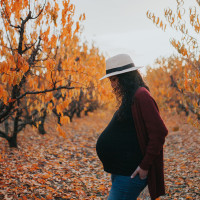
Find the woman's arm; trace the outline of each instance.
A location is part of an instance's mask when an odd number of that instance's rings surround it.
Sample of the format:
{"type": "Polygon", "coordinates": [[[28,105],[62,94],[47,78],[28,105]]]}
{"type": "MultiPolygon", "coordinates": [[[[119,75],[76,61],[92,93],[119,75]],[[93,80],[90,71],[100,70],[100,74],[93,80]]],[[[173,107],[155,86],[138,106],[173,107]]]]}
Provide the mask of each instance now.
{"type": "Polygon", "coordinates": [[[148,170],[150,166],[158,155],[159,155],[163,147],[164,141],[165,143],[165,138],[168,133],[168,130],[165,125],[160,115],[158,107],[155,101],[148,90],[142,89],[144,90],[141,90],[137,93],[136,98],[138,103],[139,109],[141,112],[147,132],[149,140],[146,148],[145,155],[143,159],[139,165],[140,168],[144,170],[148,170]]]}

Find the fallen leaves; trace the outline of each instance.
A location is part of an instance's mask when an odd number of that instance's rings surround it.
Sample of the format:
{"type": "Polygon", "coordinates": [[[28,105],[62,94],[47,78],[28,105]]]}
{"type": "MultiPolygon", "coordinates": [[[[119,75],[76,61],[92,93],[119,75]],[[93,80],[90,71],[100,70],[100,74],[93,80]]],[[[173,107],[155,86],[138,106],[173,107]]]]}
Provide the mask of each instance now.
{"type": "MultiPolygon", "coordinates": [[[[98,137],[110,120],[113,114],[111,111],[97,110],[91,115],[85,116],[82,118],[75,118],[72,123],[62,126],[62,130],[65,132],[66,138],[61,137],[56,130],[55,118],[49,116],[46,125],[47,135],[40,135],[34,131],[31,127],[27,127],[24,132],[20,133],[18,139],[19,149],[9,149],[7,142],[1,138],[0,157],[1,162],[0,171],[0,199],[46,199],[73,199],[88,200],[92,199],[99,200],[106,199],[109,193],[111,186],[111,179],[110,174],[104,172],[101,163],[96,155],[95,146],[98,137]]],[[[200,184],[199,173],[199,155],[200,141],[199,132],[194,128],[187,124],[184,116],[170,115],[166,113],[162,113],[163,118],[169,130],[164,149],[164,167],[165,175],[166,195],[159,198],[169,200],[174,199],[199,199],[200,184]]],[[[138,199],[150,199],[147,186],[138,199]]]]}

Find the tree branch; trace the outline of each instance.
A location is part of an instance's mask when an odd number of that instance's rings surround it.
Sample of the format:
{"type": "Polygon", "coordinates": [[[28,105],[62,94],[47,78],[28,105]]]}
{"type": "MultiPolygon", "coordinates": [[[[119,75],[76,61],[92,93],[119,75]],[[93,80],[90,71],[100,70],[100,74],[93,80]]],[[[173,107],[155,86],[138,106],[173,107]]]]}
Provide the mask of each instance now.
{"type": "MultiPolygon", "coordinates": [[[[6,34],[8,41],[10,45],[10,48],[12,52],[13,57],[14,55],[14,54],[12,46],[8,33],[7,33],[4,19],[2,15],[2,11],[1,10],[1,15],[5,29],[6,34]]],[[[4,12],[4,14],[5,14],[5,13],[4,12]]]]}
{"type": "Polygon", "coordinates": [[[22,45],[24,37],[25,25],[28,20],[31,19],[31,12],[30,10],[26,18],[25,19],[24,21],[21,17],[22,22],[19,33],[20,33],[19,43],[18,48],[18,52],[21,56],[23,52],[22,49],[22,45]]]}
{"type": "Polygon", "coordinates": [[[14,102],[20,99],[29,94],[40,94],[54,91],[62,89],[70,89],[81,88],[79,87],[71,87],[65,86],[61,86],[57,88],[48,89],[40,91],[36,91],[34,92],[35,91],[30,91],[26,92],[23,94],[17,97],[13,102],[14,102]]]}
{"type": "Polygon", "coordinates": [[[12,51],[17,51],[19,49],[13,49],[4,45],[0,44],[0,46],[1,46],[8,49],[12,51]]]}
{"type": "Polygon", "coordinates": [[[31,46],[25,45],[26,47],[22,52],[22,54],[26,52],[26,51],[30,49],[35,45],[37,41],[34,41],[36,42],[30,45],[31,46]]]}
{"type": "Polygon", "coordinates": [[[39,38],[39,39],[36,49],[34,49],[29,59],[28,60],[29,65],[32,66],[34,64],[37,53],[39,50],[41,39],[40,35],[39,38]]]}
{"type": "Polygon", "coordinates": [[[35,19],[38,18],[43,11],[46,3],[46,0],[45,1],[45,2],[42,9],[41,10],[37,16],[33,17],[31,17],[31,19],[35,19]]]}
{"type": "Polygon", "coordinates": [[[2,137],[8,140],[9,139],[8,135],[4,132],[0,130],[0,137],[2,137]]]}

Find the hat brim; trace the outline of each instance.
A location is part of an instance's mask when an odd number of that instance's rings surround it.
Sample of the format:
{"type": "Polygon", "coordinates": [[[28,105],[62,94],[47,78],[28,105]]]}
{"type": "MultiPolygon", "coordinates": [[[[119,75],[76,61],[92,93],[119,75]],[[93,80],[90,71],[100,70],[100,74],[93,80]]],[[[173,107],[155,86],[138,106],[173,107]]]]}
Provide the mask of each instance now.
{"type": "Polygon", "coordinates": [[[105,78],[119,74],[121,74],[127,72],[136,70],[141,68],[145,66],[135,66],[137,67],[132,67],[128,69],[120,71],[113,72],[106,75],[99,79],[100,80],[104,79],[105,78]]]}

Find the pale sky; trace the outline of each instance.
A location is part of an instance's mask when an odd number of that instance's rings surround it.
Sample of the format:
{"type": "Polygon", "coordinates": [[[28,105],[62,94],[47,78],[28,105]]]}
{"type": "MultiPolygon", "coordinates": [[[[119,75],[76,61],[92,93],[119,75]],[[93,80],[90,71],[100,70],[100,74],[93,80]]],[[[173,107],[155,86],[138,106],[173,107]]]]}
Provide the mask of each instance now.
{"type": "MultiPolygon", "coordinates": [[[[119,53],[128,53],[132,58],[136,66],[144,65],[145,66],[149,64],[153,67],[154,60],[160,56],[168,56],[177,52],[168,40],[173,37],[180,38],[180,34],[170,29],[165,32],[155,26],[151,20],[147,18],[146,13],[148,9],[164,20],[164,9],[169,7],[175,11],[176,9],[176,0],[104,0],[71,0],[71,3],[75,4],[75,16],[79,16],[81,13],[85,13],[87,19],[83,22],[84,28],[82,38],[83,41],[87,40],[90,45],[93,40],[94,43],[107,58],[115,55],[119,53]]],[[[185,6],[187,2],[195,4],[195,0],[185,0],[185,6]]],[[[140,69],[140,71],[145,73],[145,67],[140,69]]]]}

